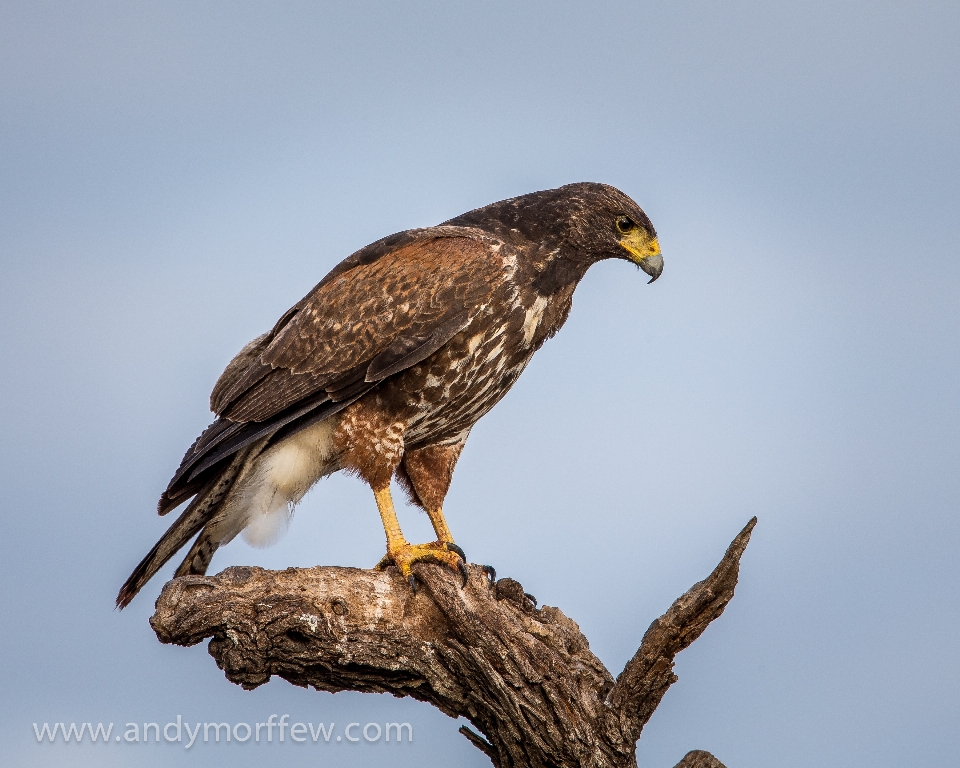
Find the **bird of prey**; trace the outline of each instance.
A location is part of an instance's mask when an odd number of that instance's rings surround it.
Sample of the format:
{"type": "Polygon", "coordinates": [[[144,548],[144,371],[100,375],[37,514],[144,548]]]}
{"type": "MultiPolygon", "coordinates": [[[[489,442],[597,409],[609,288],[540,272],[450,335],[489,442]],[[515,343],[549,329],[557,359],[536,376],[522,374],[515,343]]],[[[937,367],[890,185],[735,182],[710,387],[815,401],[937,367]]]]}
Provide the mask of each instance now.
{"type": "Polygon", "coordinates": [[[157,509],[162,516],[189,500],[189,504],[124,583],[116,602],[124,608],[165,562],[196,536],[175,575],[204,575],[215,551],[241,533],[252,544],[268,544],[286,525],[294,507],[320,478],[341,470],[356,474],[372,488],[386,534],[386,554],[379,567],[395,566],[416,589],[410,566],[428,560],[466,574],[463,555],[446,524],[442,508],[455,466],[473,425],[504,396],[541,345],[558,331],[570,312],[573,291],[591,265],[608,257],[630,260],[656,281],[664,265],[654,226],[638,205],[620,190],[599,183],[577,183],[492,203],[429,228],[406,230],[372,243],[342,261],[266,333],[247,344],[228,365],[211,392],[210,406],[217,418],[192,445],[160,499],[157,509]],[[402,534],[391,498],[390,483],[395,476],[414,504],[427,511],[437,541],[412,545],[402,534]]]}

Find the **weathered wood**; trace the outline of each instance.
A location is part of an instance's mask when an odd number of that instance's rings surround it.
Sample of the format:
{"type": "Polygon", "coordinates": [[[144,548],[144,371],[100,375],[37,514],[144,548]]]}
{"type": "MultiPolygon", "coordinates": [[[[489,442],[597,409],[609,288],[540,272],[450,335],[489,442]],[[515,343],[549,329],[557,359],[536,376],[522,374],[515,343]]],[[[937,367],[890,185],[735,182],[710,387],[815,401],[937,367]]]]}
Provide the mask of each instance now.
{"type": "MultiPolygon", "coordinates": [[[[592,653],[577,624],[555,607],[538,608],[519,583],[507,577],[493,583],[480,566],[469,566],[469,581],[462,590],[457,577],[436,565],[418,564],[414,570],[421,586],[415,594],[393,567],[384,571],[329,567],[272,571],[251,567],[231,567],[214,577],[186,576],[169,581],[160,595],[151,624],[161,642],[190,646],[210,637],[209,651],[229,680],[249,689],[264,684],[275,674],[296,685],[334,692],[345,690],[387,692],[428,702],[452,717],[464,716],[479,733],[465,727],[460,730],[500,768],[564,766],[634,767],[636,740],[669,686],[677,679],[672,670],[674,655],[694,641],[734,596],[740,559],[755,524],[755,518],[738,535],[713,573],[690,589],[648,628],[638,651],[616,680],[592,653]]],[[[690,763],[692,753],[680,765],[715,768],[720,763],[690,763]]]]}
{"type": "Polygon", "coordinates": [[[725,768],[725,766],[715,757],[709,753],[701,750],[695,750],[688,753],[684,757],[674,768],[725,768]]]}

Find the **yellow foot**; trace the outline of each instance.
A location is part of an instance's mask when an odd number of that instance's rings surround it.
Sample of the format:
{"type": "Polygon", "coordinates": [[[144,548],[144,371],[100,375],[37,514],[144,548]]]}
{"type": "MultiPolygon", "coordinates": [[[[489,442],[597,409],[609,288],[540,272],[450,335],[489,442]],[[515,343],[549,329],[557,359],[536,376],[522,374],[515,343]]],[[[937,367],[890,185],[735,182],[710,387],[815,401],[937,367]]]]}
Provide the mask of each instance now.
{"type": "Polygon", "coordinates": [[[430,543],[414,545],[405,543],[389,551],[376,566],[379,570],[394,564],[416,592],[416,580],[411,570],[413,564],[417,562],[429,562],[444,565],[455,571],[461,576],[463,586],[467,585],[468,573],[465,562],[465,556],[462,549],[454,543],[436,541],[430,543]]]}

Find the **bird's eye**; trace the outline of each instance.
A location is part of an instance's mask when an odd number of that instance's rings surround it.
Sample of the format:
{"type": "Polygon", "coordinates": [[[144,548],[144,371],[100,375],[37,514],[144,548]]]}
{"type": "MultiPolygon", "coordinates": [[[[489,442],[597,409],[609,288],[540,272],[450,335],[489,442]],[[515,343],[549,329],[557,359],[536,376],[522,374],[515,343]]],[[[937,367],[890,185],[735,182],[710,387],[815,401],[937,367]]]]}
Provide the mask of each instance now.
{"type": "Polygon", "coordinates": [[[619,216],[616,221],[616,225],[619,232],[625,234],[636,228],[636,223],[630,218],[626,216],[619,216]]]}

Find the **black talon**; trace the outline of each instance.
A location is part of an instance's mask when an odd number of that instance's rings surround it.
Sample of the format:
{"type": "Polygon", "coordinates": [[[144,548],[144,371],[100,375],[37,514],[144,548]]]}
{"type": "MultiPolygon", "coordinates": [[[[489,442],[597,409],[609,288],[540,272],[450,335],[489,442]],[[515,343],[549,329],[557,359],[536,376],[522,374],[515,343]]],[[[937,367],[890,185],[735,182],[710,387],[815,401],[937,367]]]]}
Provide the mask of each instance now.
{"type": "Polygon", "coordinates": [[[455,543],[450,542],[445,545],[447,550],[454,552],[462,559],[462,561],[466,562],[467,558],[462,548],[461,548],[455,543]]]}
{"type": "Polygon", "coordinates": [[[484,572],[487,576],[489,580],[491,585],[496,582],[496,572],[495,568],[489,565],[480,566],[484,572]]]}
{"type": "Polygon", "coordinates": [[[457,564],[458,565],[458,569],[462,578],[462,583],[461,588],[465,587],[468,581],[469,574],[466,566],[463,560],[459,560],[457,564]]]}
{"type": "Polygon", "coordinates": [[[417,590],[417,581],[414,575],[410,574],[408,577],[408,582],[414,594],[416,594],[417,590]]]}
{"type": "Polygon", "coordinates": [[[529,601],[533,603],[534,607],[536,607],[538,603],[537,599],[532,595],[528,593],[524,593],[524,595],[529,601]]]}

